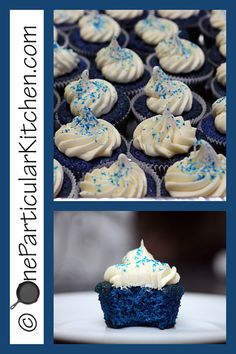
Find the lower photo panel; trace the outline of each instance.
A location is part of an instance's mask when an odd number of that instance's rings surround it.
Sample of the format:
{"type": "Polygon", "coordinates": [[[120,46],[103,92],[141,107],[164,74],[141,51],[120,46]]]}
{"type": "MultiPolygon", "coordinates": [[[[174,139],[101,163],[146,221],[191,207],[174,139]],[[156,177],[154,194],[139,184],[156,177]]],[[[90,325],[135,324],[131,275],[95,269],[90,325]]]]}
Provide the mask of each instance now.
{"type": "Polygon", "coordinates": [[[61,211],[54,213],[54,343],[94,343],[161,344],[226,343],[226,212],[147,212],[61,211]]]}

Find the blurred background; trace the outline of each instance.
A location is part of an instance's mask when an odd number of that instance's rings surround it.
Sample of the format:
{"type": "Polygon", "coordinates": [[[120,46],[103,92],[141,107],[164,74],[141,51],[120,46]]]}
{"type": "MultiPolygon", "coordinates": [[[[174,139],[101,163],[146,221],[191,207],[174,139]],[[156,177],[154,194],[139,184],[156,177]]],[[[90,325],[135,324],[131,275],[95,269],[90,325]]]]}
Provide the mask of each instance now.
{"type": "Polygon", "coordinates": [[[93,290],[96,284],[103,280],[103,275],[107,267],[116,263],[120,263],[124,255],[130,250],[139,246],[141,238],[143,239],[146,247],[155,259],[168,263],[172,266],[176,266],[186,291],[214,293],[219,294],[225,294],[226,288],[226,259],[225,255],[226,243],[226,217],[225,212],[105,212],[101,211],[91,212],[67,212],[55,212],[54,217],[54,285],[56,293],[61,292],[93,290]]]}

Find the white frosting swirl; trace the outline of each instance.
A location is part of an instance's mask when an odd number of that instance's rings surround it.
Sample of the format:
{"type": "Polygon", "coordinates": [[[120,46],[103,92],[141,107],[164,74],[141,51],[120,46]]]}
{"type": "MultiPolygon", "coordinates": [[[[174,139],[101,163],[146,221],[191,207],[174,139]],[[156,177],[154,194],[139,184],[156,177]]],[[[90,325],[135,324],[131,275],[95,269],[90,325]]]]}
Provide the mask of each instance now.
{"type": "Polygon", "coordinates": [[[180,115],[184,112],[190,111],[192,107],[193,97],[191,91],[187,85],[180,81],[170,79],[161,69],[161,68],[157,66],[153,68],[152,76],[149,81],[145,87],[144,92],[148,97],[146,103],[149,109],[153,112],[161,115],[164,111],[166,106],[168,106],[172,114],[176,115],[180,115]]]}
{"type": "Polygon", "coordinates": [[[133,135],[133,144],[136,149],[143,150],[146,155],[155,157],[159,156],[169,158],[177,154],[187,153],[194,144],[196,140],[195,136],[196,134],[196,128],[192,128],[190,121],[184,121],[181,116],[175,117],[171,114],[168,108],[162,115],[152,117],[141,122],[136,128],[133,135]]]}
{"type": "Polygon", "coordinates": [[[139,248],[129,251],[123,259],[121,264],[116,264],[109,267],[105,272],[104,276],[104,280],[109,282],[115,287],[130,287],[134,286],[147,287],[160,290],[167,285],[176,284],[180,281],[180,276],[177,272],[176,267],[170,267],[168,263],[163,263],[155,259],[147,250],[144,245],[142,240],[139,248]]]}
{"type": "Polygon", "coordinates": [[[223,134],[226,134],[226,97],[221,97],[214,102],[212,106],[212,112],[215,117],[215,126],[218,131],[223,134]]]}
{"type": "Polygon", "coordinates": [[[59,194],[63,184],[64,177],[64,173],[63,168],[59,162],[55,159],[53,160],[54,164],[54,198],[59,194]]]}
{"type": "Polygon", "coordinates": [[[127,83],[136,81],[143,75],[144,71],[144,65],[142,61],[138,55],[133,51],[129,49],[125,48],[121,48],[114,37],[108,47],[102,49],[97,53],[96,60],[96,64],[98,68],[102,73],[105,78],[113,82],[123,83],[127,83]]]}
{"type": "Polygon", "coordinates": [[[162,40],[169,37],[178,31],[178,26],[172,21],[166,19],[162,19],[158,18],[152,14],[151,14],[146,18],[144,19],[139,21],[135,26],[134,30],[137,35],[145,42],[151,45],[156,45],[162,40]]]}
{"type": "Polygon", "coordinates": [[[90,161],[97,157],[110,157],[115,149],[121,145],[121,138],[119,133],[115,127],[107,121],[100,119],[98,119],[94,116],[89,108],[84,108],[81,112],[81,116],[75,117],[72,122],[62,126],[55,134],[55,143],[58,149],[68,157],[76,157],[86,161],[90,161]]]}
{"type": "Polygon", "coordinates": [[[54,42],[57,42],[58,38],[58,31],[56,27],[54,25],[53,30],[53,36],[54,42]]]}
{"type": "Polygon", "coordinates": [[[77,21],[78,21],[78,19],[84,15],[84,10],[54,10],[54,23],[58,25],[63,24],[71,24],[77,21]]]}
{"type": "Polygon", "coordinates": [[[64,48],[60,46],[55,42],[54,43],[54,77],[58,77],[71,72],[77,67],[80,61],[78,54],[76,53],[71,49],[64,48]]]}
{"type": "Polygon", "coordinates": [[[77,81],[70,82],[65,89],[64,96],[68,104],[70,104],[70,108],[71,112],[74,116],[79,115],[80,111],[85,107],[89,107],[97,118],[111,111],[117,101],[118,97],[117,92],[115,88],[112,84],[107,81],[99,79],[89,79],[89,74],[87,69],[81,75],[81,79],[77,81]]]}
{"type": "Polygon", "coordinates": [[[226,87],[226,63],[222,63],[218,68],[217,66],[216,74],[216,78],[218,82],[222,85],[226,87]]]}
{"type": "Polygon", "coordinates": [[[216,44],[219,49],[220,53],[226,58],[226,30],[221,30],[216,37],[216,44]]]}
{"type": "Polygon", "coordinates": [[[178,34],[174,34],[171,38],[165,39],[158,44],[156,48],[156,54],[159,60],[161,67],[168,72],[176,74],[181,73],[189,73],[193,71],[198,70],[202,67],[205,62],[205,57],[204,53],[201,48],[194,43],[184,39],[179,39],[178,34]]]}
{"type": "Polygon", "coordinates": [[[113,163],[110,167],[103,167],[96,169],[91,172],[86,174],[82,182],[80,182],[80,190],[81,188],[80,196],[82,197],[109,198],[115,198],[119,197],[128,198],[141,198],[145,196],[147,192],[147,183],[146,176],[144,172],[138,165],[127,158],[124,154],[120,154],[117,161],[113,163]]]}
{"type": "Polygon", "coordinates": [[[89,42],[93,42],[102,43],[110,41],[114,36],[118,37],[120,34],[120,26],[115,20],[108,16],[103,14],[100,14],[94,11],[88,15],[84,16],[79,22],[80,34],[81,38],[89,42]]]}
{"type": "Polygon", "coordinates": [[[201,148],[199,150],[191,152],[189,156],[180,161],[175,163],[171,166],[168,169],[165,176],[165,186],[167,190],[172,197],[226,197],[226,160],[225,156],[216,153],[212,147],[205,141],[201,140],[198,144],[201,148]]]}
{"type": "Polygon", "coordinates": [[[197,16],[199,14],[200,10],[158,10],[158,13],[161,17],[173,19],[185,19],[189,18],[193,16],[197,16]]]}
{"type": "Polygon", "coordinates": [[[105,10],[106,14],[116,19],[117,20],[121,20],[132,19],[137,17],[142,16],[143,12],[143,10],[105,10]]]}
{"type": "Polygon", "coordinates": [[[225,29],[226,27],[226,10],[212,10],[210,17],[210,23],[213,28],[220,29],[225,29]]]}

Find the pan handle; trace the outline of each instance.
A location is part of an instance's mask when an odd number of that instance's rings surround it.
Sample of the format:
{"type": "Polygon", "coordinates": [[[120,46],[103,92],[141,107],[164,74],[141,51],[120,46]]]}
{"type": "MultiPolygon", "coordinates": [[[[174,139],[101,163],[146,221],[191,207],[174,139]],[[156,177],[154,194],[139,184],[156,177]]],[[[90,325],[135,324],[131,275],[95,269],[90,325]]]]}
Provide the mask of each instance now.
{"type": "Polygon", "coordinates": [[[17,300],[14,304],[10,306],[11,311],[13,309],[14,309],[19,302],[19,300],[17,300]]]}

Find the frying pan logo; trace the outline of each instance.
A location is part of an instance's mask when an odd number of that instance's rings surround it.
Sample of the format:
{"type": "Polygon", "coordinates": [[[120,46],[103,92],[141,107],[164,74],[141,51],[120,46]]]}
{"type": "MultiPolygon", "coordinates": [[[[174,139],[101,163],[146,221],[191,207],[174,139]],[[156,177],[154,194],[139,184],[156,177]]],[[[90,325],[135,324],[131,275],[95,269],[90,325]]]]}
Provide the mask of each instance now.
{"type": "Polygon", "coordinates": [[[14,309],[17,304],[20,303],[27,304],[27,305],[35,303],[38,300],[40,293],[38,286],[33,282],[29,281],[25,281],[25,282],[20,283],[17,288],[16,293],[17,297],[17,301],[10,307],[10,309],[14,309]]]}

